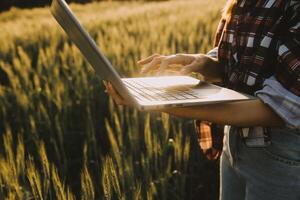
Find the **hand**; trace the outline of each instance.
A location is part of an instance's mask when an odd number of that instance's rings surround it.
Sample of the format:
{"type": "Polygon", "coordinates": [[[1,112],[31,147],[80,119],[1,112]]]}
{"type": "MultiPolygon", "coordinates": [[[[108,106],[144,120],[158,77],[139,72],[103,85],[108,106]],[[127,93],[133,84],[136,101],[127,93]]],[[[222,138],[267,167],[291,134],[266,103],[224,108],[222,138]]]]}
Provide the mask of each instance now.
{"type": "Polygon", "coordinates": [[[157,72],[157,74],[165,74],[170,70],[174,72],[174,70],[179,74],[183,75],[187,75],[194,72],[202,75],[208,81],[216,81],[221,79],[222,73],[222,69],[217,59],[212,58],[203,54],[178,54],[165,56],[159,54],[155,54],[147,58],[138,61],[138,64],[143,67],[140,73],[146,73],[157,72]]]}
{"type": "Polygon", "coordinates": [[[103,81],[103,83],[106,89],[105,92],[109,94],[118,105],[131,106],[131,104],[122,97],[121,96],[115,89],[111,83],[106,81],[103,81]]]}

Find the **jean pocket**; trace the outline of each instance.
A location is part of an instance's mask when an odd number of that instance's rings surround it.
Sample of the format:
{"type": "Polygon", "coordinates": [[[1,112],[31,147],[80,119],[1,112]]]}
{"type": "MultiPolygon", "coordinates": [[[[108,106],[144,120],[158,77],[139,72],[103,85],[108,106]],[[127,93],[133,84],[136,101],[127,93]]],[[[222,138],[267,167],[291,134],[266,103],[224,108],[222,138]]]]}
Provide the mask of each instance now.
{"type": "Polygon", "coordinates": [[[270,158],[275,161],[289,166],[300,167],[300,151],[288,149],[280,149],[275,147],[271,145],[272,146],[270,146],[263,148],[264,151],[266,155],[270,158]]]}
{"type": "Polygon", "coordinates": [[[273,128],[268,130],[270,130],[271,141],[271,145],[267,147],[264,148],[264,152],[271,158],[276,161],[290,166],[300,166],[300,137],[299,132],[298,130],[294,130],[287,128],[273,128]]]}

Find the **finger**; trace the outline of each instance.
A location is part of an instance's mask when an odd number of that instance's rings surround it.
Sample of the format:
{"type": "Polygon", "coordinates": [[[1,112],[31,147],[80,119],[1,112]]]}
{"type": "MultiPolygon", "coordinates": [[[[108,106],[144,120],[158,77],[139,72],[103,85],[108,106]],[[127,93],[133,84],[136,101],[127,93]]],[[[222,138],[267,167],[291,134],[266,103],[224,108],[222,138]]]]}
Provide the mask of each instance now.
{"type": "Polygon", "coordinates": [[[196,62],[194,62],[190,64],[185,66],[181,69],[180,73],[185,75],[190,74],[190,73],[199,71],[198,66],[196,62]]]}
{"type": "Polygon", "coordinates": [[[140,60],[137,62],[139,65],[143,65],[149,63],[150,62],[156,57],[160,56],[160,54],[156,54],[158,53],[154,54],[144,59],[140,60]]]}
{"type": "Polygon", "coordinates": [[[149,63],[144,65],[144,66],[141,71],[141,73],[147,73],[152,70],[154,70],[157,66],[158,65],[160,64],[163,58],[163,56],[159,56],[159,57],[152,58],[154,59],[149,63]]]}
{"type": "Polygon", "coordinates": [[[162,61],[159,68],[158,73],[161,73],[165,71],[170,65],[177,64],[183,64],[184,61],[182,56],[178,55],[174,55],[170,56],[162,60],[162,61]]]}
{"type": "Polygon", "coordinates": [[[129,106],[131,105],[130,102],[126,101],[117,91],[109,81],[108,84],[108,92],[115,102],[119,105],[124,105],[129,106]]]}
{"type": "Polygon", "coordinates": [[[166,69],[165,71],[161,72],[157,72],[156,75],[165,75],[169,76],[170,75],[178,75],[178,76],[182,75],[179,70],[166,69]]]}
{"type": "Polygon", "coordinates": [[[122,98],[112,85],[111,83],[108,83],[108,88],[107,89],[108,91],[112,96],[117,98],[118,99],[122,99],[122,98]]]}
{"type": "Polygon", "coordinates": [[[102,82],[105,88],[104,92],[107,93],[108,93],[107,86],[107,82],[104,80],[102,80],[102,82]]]}
{"type": "Polygon", "coordinates": [[[102,80],[102,84],[103,83],[106,88],[107,86],[107,81],[106,80],[102,80]]]}
{"type": "Polygon", "coordinates": [[[112,83],[108,83],[108,87],[107,90],[111,97],[119,104],[121,104],[123,101],[123,99],[117,92],[111,84],[112,83]]]}

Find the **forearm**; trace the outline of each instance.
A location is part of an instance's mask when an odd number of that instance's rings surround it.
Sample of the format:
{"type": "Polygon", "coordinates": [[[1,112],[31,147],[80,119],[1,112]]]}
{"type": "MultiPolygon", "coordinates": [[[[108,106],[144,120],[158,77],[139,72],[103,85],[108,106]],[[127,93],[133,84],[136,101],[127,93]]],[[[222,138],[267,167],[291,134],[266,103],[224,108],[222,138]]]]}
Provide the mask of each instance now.
{"type": "Polygon", "coordinates": [[[195,107],[174,108],[163,110],[163,112],[169,113],[169,114],[187,118],[197,119],[210,121],[219,124],[228,125],[232,125],[240,127],[263,126],[282,126],[285,124],[282,120],[273,110],[258,99],[254,100],[237,102],[224,103],[205,105],[195,107]]]}

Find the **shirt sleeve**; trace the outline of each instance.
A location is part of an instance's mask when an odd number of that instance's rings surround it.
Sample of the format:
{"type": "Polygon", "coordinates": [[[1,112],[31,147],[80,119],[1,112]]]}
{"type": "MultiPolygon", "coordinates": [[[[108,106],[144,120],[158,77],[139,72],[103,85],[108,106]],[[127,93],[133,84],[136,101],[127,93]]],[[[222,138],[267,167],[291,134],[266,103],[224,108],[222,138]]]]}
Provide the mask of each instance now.
{"type": "Polygon", "coordinates": [[[207,53],[205,54],[208,56],[214,58],[218,58],[218,47],[215,47],[215,48],[211,50],[207,53]]]}
{"type": "Polygon", "coordinates": [[[276,69],[276,75],[275,73],[276,78],[282,85],[285,88],[299,97],[300,95],[300,1],[290,1],[286,9],[283,19],[282,27],[280,27],[280,32],[278,36],[277,51],[278,66],[276,69]]]}
{"type": "Polygon", "coordinates": [[[300,130],[300,97],[297,96],[288,90],[283,87],[280,82],[278,82],[276,78],[273,76],[268,79],[265,80],[263,85],[263,89],[258,91],[255,93],[257,97],[261,99],[262,101],[270,106],[285,122],[288,127],[300,130]]]}

